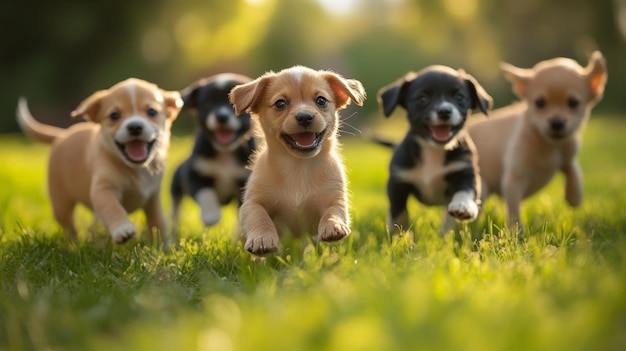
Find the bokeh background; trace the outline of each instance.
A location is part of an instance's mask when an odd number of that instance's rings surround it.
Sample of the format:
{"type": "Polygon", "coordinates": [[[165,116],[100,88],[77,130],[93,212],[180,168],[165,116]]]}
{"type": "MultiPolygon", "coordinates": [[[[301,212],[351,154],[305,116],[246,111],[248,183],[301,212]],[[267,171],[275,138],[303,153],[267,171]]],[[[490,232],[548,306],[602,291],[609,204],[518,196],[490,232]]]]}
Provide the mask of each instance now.
{"type": "MultiPolygon", "coordinates": [[[[19,0],[4,2],[0,16],[1,39],[0,44],[0,112],[0,133],[16,132],[15,109],[18,97],[26,96],[35,115],[42,120],[59,125],[71,123],[69,113],[85,98],[96,90],[106,88],[127,77],[139,77],[156,83],[166,89],[179,90],[197,79],[216,73],[231,71],[255,77],[269,70],[275,71],[297,64],[336,71],[347,77],[361,80],[370,98],[350,124],[358,124],[380,116],[375,97],[377,90],[411,70],[418,70],[430,64],[443,64],[464,69],[476,77],[495,100],[495,106],[505,105],[514,99],[509,85],[500,75],[499,62],[504,61],[523,67],[530,67],[538,61],[558,56],[570,57],[585,65],[592,50],[600,49],[608,60],[609,78],[605,97],[595,111],[605,114],[620,114],[626,107],[622,82],[626,74],[626,0],[187,0],[106,0],[102,1],[64,0],[48,1],[19,0]]],[[[180,129],[192,125],[191,119],[181,119],[176,123],[180,129]]]]}

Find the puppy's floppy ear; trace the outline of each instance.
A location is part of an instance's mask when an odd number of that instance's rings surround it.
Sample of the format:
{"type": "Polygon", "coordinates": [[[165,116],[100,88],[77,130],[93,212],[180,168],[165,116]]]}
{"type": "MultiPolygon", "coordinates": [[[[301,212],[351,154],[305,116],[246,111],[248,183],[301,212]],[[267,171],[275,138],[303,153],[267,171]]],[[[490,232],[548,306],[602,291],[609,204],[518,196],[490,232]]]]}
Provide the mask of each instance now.
{"type": "Polygon", "coordinates": [[[99,90],[94,93],[80,103],[78,107],[70,113],[72,118],[77,118],[82,117],[89,121],[96,123],[100,123],[100,118],[99,113],[101,106],[102,99],[109,94],[109,90],[99,90]]]}
{"type": "Polygon", "coordinates": [[[274,72],[269,72],[250,82],[236,86],[229,92],[229,99],[234,108],[236,116],[244,112],[248,112],[255,113],[257,110],[257,106],[262,98],[266,88],[275,74],[274,72]]]}
{"type": "Polygon", "coordinates": [[[165,105],[167,110],[167,118],[171,120],[176,119],[180,111],[183,106],[183,100],[179,92],[175,91],[170,91],[160,90],[163,96],[165,105]]]}
{"type": "Polygon", "coordinates": [[[415,79],[415,74],[410,74],[382,88],[378,91],[377,98],[379,104],[382,108],[385,117],[389,117],[395,109],[398,104],[406,109],[405,101],[406,89],[411,80],[415,79]]]}
{"type": "Polygon", "coordinates": [[[180,93],[185,108],[190,108],[195,109],[198,107],[197,102],[197,98],[199,91],[202,86],[206,84],[205,79],[203,79],[190,85],[183,89],[180,93]]]}
{"type": "Polygon", "coordinates": [[[472,101],[471,105],[472,109],[480,109],[486,116],[493,105],[493,99],[484,89],[472,75],[468,74],[462,70],[459,70],[460,75],[464,78],[466,84],[471,94],[472,101]]]}
{"type": "Polygon", "coordinates": [[[587,77],[588,77],[591,95],[589,100],[593,102],[598,102],[603,96],[604,90],[608,76],[607,72],[606,61],[600,51],[594,51],[592,54],[588,64],[584,70],[587,77]]]}
{"type": "Polygon", "coordinates": [[[513,92],[520,98],[524,98],[526,92],[526,88],[530,79],[534,76],[534,71],[531,69],[522,69],[507,63],[501,63],[500,67],[503,73],[505,78],[512,83],[513,92]]]}
{"type": "Polygon", "coordinates": [[[328,71],[321,74],[328,83],[333,91],[336,101],[336,109],[342,109],[349,105],[352,102],[361,107],[366,97],[365,91],[360,81],[352,79],[346,79],[337,74],[328,71]]]}

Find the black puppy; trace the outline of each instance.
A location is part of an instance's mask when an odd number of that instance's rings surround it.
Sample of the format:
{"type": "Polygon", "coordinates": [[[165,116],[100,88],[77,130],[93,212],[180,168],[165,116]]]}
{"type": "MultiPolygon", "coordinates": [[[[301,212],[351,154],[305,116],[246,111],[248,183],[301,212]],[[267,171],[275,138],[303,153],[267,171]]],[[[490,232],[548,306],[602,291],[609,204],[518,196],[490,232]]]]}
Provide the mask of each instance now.
{"type": "Polygon", "coordinates": [[[469,136],[463,128],[467,118],[475,108],[486,114],[492,103],[492,99],[477,82],[473,77],[461,70],[457,70],[444,66],[430,66],[416,73],[410,73],[397,81],[381,89],[378,93],[378,102],[382,107],[385,117],[389,117],[398,104],[406,110],[410,128],[402,142],[396,146],[390,165],[390,173],[387,185],[387,191],[390,203],[389,227],[407,231],[409,223],[407,204],[409,195],[413,195],[421,202],[427,205],[447,205],[447,213],[444,231],[452,225],[451,216],[458,220],[475,220],[479,212],[480,198],[480,182],[474,145],[469,136]]]}
{"type": "Polygon", "coordinates": [[[243,188],[250,172],[248,166],[250,157],[257,147],[251,131],[251,116],[247,113],[236,115],[228,97],[229,92],[234,86],[251,81],[250,77],[229,73],[224,73],[199,80],[180,92],[184,101],[184,109],[191,109],[197,117],[197,128],[193,150],[190,157],[183,162],[175,171],[171,187],[173,228],[177,225],[179,207],[184,194],[190,195],[200,206],[202,222],[207,226],[215,224],[221,219],[221,207],[236,198],[241,205],[243,188]]]}

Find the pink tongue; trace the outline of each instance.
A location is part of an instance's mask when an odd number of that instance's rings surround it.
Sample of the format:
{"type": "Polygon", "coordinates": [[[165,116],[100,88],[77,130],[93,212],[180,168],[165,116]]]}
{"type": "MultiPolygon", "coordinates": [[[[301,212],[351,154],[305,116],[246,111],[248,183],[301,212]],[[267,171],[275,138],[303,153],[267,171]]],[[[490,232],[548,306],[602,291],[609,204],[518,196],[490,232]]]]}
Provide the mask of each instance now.
{"type": "Polygon", "coordinates": [[[235,136],[235,132],[228,130],[220,130],[215,133],[215,137],[217,141],[221,144],[225,144],[223,145],[229,144],[234,140],[235,136]]]}
{"type": "Polygon", "coordinates": [[[310,147],[314,145],[316,137],[315,133],[311,132],[304,132],[297,134],[291,135],[291,138],[301,147],[310,147]]]}
{"type": "Polygon", "coordinates": [[[146,159],[148,154],[148,143],[142,141],[134,140],[136,141],[131,141],[125,144],[125,152],[128,158],[133,161],[138,162],[142,161],[146,159]]]}
{"type": "Polygon", "coordinates": [[[430,129],[432,135],[435,140],[441,142],[447,141],[450,137],[452,133],[451,132],[451,127],[447,125],[443,125],[439,126],[431,126],[430,129]]]}

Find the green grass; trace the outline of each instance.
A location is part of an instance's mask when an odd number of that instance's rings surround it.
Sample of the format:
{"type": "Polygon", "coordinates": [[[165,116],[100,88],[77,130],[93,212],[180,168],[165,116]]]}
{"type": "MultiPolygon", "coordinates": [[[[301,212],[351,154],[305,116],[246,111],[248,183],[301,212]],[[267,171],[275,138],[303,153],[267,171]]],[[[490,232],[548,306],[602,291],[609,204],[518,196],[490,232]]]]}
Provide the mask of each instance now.
{"type": "MultiPolygon", "coordinates": [[[[279,253],[264,260],[253,259],[233,237],[237,229],[235,207],[229,206],[220,225],[207,229],[201,226],[197,207],[189,200],[184,203],[179,242],[170,254],[164,254],[140,241],[120,246],[112,245],[103,229],[86,234],[93,217],[84,209],[78,209],[79,244],[69,243],[53,220],[45,189],[47,147],[16,137],[0,138],[3,166],[0,170],[0,336],[0,350],[415,350],[623,350],[626,345],[626,164],[624,160],[626,120],[596,117],[589,123],[580,157],[584,171],[585,200],[580,208],[570,209],[564,202],[561,176],[522,206],[527,227],[524,239],[500,229],[505,211],[499,198],[488,201],[479,220],[461,229],[455,237],[439,238],[442,209],[425,207],[412,200],[410,207],[415,236],[390,237],[385,227],[387,202],[384,190],[390,150],[350,137],[343,137],[343,155],[349,171],[353,235],[337,244],[315,243],[308,239],[285,238],[279,253]]],[[[166,185],[176,164],[187,154],[192,139],[181,135],[173,139],[166,185]]],[[[140,228],[145,226],[142,214],[131,216],[140,228]]],[[[169,210],[169,198],[166,194],[163,206],[169,210]]]]}

